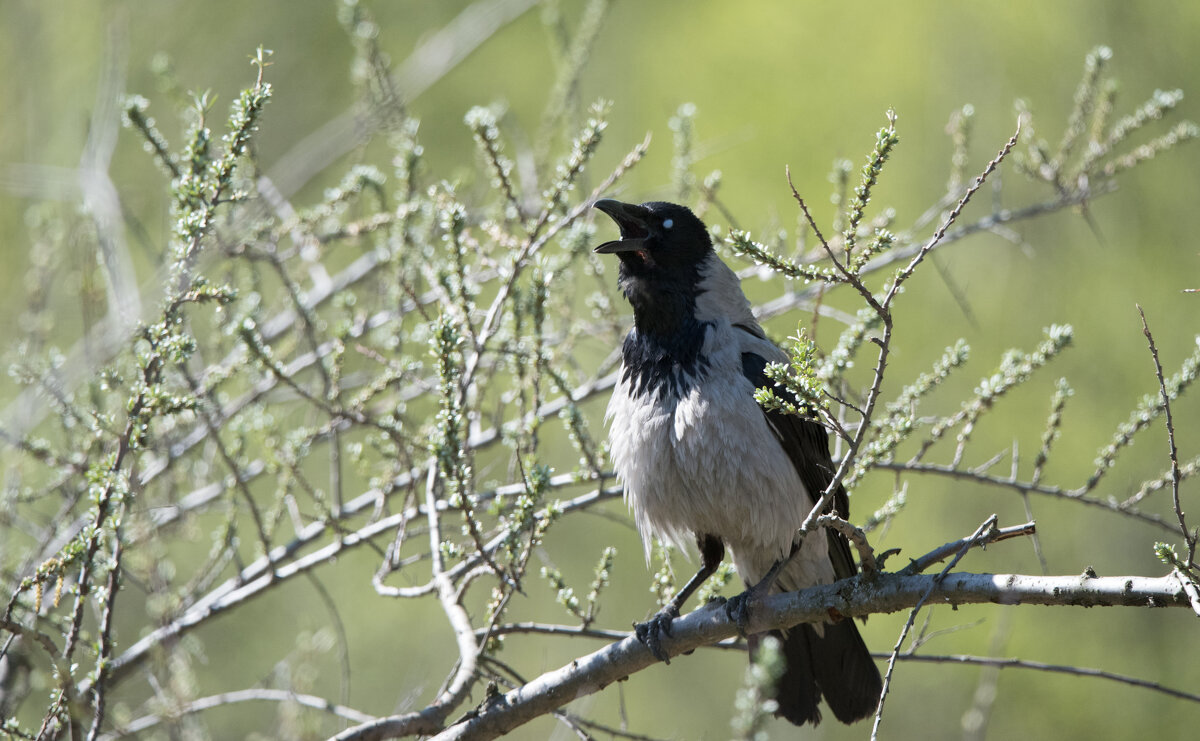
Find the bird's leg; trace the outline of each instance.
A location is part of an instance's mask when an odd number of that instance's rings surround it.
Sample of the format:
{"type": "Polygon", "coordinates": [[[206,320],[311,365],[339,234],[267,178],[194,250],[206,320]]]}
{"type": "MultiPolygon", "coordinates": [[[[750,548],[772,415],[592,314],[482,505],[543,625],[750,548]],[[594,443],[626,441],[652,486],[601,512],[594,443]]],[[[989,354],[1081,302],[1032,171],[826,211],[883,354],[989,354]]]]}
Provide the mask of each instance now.
{"type": "Polygon", "coordinates": [[[671,636],[671,621],[680,615],[680,609],[693,592],[698,588],[716,571],[724,556],[724,545],[720,538],[713,535],[697,535],[697,544],[701,553],[702,563],[700,568],[664,607],[647,621],[634,624],[635,635],[640,642],[647,647],[656,658],[669,664],[669,658],[661,643],[661,635],[671,636]]]}
{"type": "Polygon", "coordinates": [[[776,561],[764,577],[741,593],[727,600],[725,606],[727,616],[736,623],[739,632],[743,637],[747,636],[747,631],[752,605],[757,603],[767,596],[782,570],[790,561],[800,549],[803,540],[795,540],[787,556],[776,561]]]}

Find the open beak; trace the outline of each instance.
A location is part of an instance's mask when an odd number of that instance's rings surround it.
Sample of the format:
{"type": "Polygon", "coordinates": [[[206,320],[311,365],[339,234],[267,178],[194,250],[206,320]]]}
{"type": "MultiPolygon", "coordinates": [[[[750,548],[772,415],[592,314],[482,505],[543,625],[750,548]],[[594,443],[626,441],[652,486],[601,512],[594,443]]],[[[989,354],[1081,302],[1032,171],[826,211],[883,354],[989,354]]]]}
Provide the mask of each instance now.
{"type": "Polygon", "coordinates": [[[615,221],[620,230],[621,239],[604,243],[595,248],[593,252],[605,254],[644,251],[644,241],[649,235],[648,226],[652,215],[649,210],[639,205],[629,204],[611,199],[599,199],[592,206],[602,211],[615,221]]]}

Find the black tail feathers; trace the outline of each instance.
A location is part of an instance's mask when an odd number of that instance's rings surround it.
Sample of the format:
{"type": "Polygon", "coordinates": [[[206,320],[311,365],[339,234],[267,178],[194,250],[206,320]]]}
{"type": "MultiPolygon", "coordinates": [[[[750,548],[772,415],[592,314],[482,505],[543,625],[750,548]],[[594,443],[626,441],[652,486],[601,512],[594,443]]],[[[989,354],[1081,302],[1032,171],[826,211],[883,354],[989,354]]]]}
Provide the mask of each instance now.
{"type": "MultiPolygon", "coordinates": [[[[845,619],[835,623],[823,623],[821,636],[812,624],[801,624],[782,634],[778,632],[771,633],[782,640],[787,667],[777,686],[778,715],[797,725],[820,723],[821,715],[818,705],[822,696],[838,721],[849,724],[874,714],[882,689],[882,681],[878,670],[852,619],[845,619]]],[[[752,641],[752,651],[758,641],[752,641]]]]}

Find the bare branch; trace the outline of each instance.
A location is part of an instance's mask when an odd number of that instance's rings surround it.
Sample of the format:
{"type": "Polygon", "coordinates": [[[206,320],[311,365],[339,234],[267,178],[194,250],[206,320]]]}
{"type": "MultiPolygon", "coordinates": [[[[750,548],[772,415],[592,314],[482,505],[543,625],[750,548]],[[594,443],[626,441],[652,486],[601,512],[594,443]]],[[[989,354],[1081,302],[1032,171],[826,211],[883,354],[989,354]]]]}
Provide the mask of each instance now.
{"type": "MultiPolygon", "coordinates": [[[[881,574],[874,581],[856,578],[766,598],[751,619],[750,632],[787,628],[799,623],[827,621],[830,608],[850,618],[911,608],[923,600],[951,605],[987,603],[1094,606],[1185,607],[1190,604],[1176,578],[1050,576],[950,573],[939,583],[936,576],[881,574]]],[[[648,650],[633,636],[580,658],[565,666],[537,677],[523,686],[488,701],[468,717],[434,736],[438,739],[490,739],[498,737],[543,714],[657,663],[648,650]]],[[[719,606],[706,606],[675,621],[664,648],[672,658],[736,635],[737,629],[719,606]]],[[[349,730],[336,738],[342,740],[390,737],[349,730]]]]}
{"type": "MultiPolygon", "coordinates": [[[[323,711],[356,723],[365,723],[374,720],[372,716],[347,706],[333,703],[321,697],[280,689],[260,688],[226,692],[192,701],[174,710],[173,721],[180,715],[189,715],[224,706],[246,702],[295,703],[305,707],[323,711]]],[[[148,715],[136,719],[113,731],[99,736],[100,741],[113,741],[135,735],[155,727],[169,719],[161,715],[148,715]]]]}
{"type": "Polygon", "coordinates": [[[981,533],[948,543],[914,560],[904,569],[899,573],[906,574],[912,574],[921,573],[934,564],[960,553],[964,548],[985,547],[990,544],[1015,537],[1030,536],[1036,533],[1036,526],[1034,522],[1029,522],[1024,524],[1005,528],[992,527],[984,529],[981,533]]]}
{"type": "Polygon", "coordinates": [[[1200,695],[1168,687],[1158,683],[1094,668],[1052,664],[1016,658],[988,657],[965,655],[930,655],[907,653],[901,653],[898,660],[925,663],[977,665],[1004,668],[1017,668],[1079,676],[1100,678],[1147,689],[1180,699],[1200,703],[1200,695]]]}

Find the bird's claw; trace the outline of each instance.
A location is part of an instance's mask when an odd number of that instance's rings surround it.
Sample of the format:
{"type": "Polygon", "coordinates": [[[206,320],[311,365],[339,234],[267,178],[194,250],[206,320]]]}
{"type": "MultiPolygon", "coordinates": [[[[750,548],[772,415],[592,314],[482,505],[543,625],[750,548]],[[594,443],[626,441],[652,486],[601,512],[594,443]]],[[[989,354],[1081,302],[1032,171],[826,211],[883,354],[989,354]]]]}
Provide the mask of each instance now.
{"type": "Polygon", "coordinates": [[[743,592],[726,600],[724,607],[727,617],[735,623],[740,636],[744,638],[748,636],[751,617],[757,605],[766,595],[769,591],[769,586],[761,583],[747,589],[743,592]]]}
{"type": "Polygon", "coordinates": [[[679,609],[668,606],[657,613],[647,621],[633,624],[636,638],[658,659],[669,665],[669,657],[662,645],[661,639],[663,635],[670,637],[672,633],[671,624],[673,619],[679,616],[679,609]]]}
{"type": "Polygon", "coordinates": [[[726,602],[724,606],[727,617],[735,623],[739,633],[742,637],[746,637],[751,609],[749,603],[752,601],[750,595],[750,590],[729,598],[726,602]]]}

